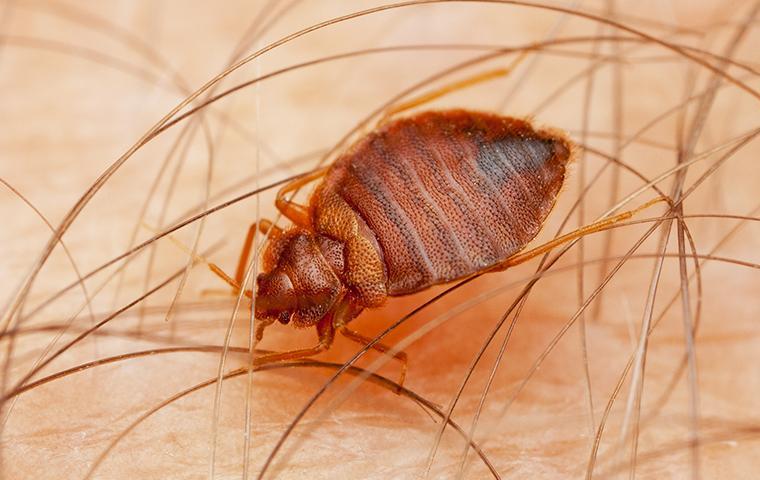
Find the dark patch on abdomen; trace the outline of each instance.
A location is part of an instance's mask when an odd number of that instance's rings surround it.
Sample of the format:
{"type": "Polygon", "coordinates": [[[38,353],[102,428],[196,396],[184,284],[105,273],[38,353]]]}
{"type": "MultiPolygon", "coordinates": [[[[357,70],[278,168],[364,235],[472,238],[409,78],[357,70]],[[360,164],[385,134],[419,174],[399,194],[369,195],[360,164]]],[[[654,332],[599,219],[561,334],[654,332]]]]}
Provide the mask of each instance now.
{"type": "MultiPolygon", "coordinates": [[[[558,188],[547,187],[547,162],[555,152],[552,140],[510,135],[508,119],[485,114],[455,112],[456,119],[446,112],[429,112],[412,118],[398,120],[379,132],[372,133],[353,150],[350,157],[342,159],[348,167],[339,193],[364,220],[375,236],[382,251],[388,275],[388,291],[390,295],[402,295],[416,292],[435,284],[453,281],[503,261],[521,249],[535,236],[552,204],[558,188]],[[500,128],[508,133],[498,137],[500,128]]],[[[564,177],[564,164],[560,176],[564,177]]]]}

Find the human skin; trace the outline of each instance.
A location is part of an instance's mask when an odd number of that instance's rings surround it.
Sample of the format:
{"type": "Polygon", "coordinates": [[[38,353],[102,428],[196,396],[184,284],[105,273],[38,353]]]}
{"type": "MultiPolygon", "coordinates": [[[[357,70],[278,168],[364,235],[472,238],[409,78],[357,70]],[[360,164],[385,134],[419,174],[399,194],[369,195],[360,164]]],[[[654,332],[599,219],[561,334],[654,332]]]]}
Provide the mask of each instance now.
{"type": "MultiPolygon", "coordinates": [[[[568,252],[534,288],[515,326],[485,401],[474,438],[502,477],[584,477],[607,404],[630,358],[644,377],[639,411],[630,374],[625,377],[604,429],[594,477],[630,474],[634,432],[638,430],[636,475],[645,478],[742,478],[757,470],[758,285],[757,222],[723,218],[685,219],[699,254],[719,256],[703,265],[701,291],[689,282],[689,313],[681,304],[677,230],[674,223],[652,314],[658,322],[646,345],[646,364],[635,360],[662,231],[658,229],[636,253],[651,256],[628,260],[584,316],[562,329],[602,280],[599,261],[584,266],[580,296],[578,262],[624,255],[650,224],[618,228],[608,250],[604,234],[596,234],[568,252]],[[690,373],[683,323],[691,325],[699,312],[694,378],[690,373]],[[554,337],[563,335],[515,399],[510,400],[554,337]],[[739,223],[741,227],[715,252],[713,248],[739,223]]],[[[228,378],[218,393],[213,379],[248,363],[248,354],[229,351],[220,367],[220,349],[225,341],[236,298],[205,291],[227,287],[200,262],[192,270],[170,314],[179,279],[115,318],[52,361],[34,379],[112,355],[149,352],[56,379],[4,403],[0,442],[3,478],[85,478],[179,478],[256,476],[289,423],[334,372],[332,367],[279,369],[228,378]],[[166,405],[167,399],[207,380],[211,385],[166,405]],[[158,406],[158,411],[134,426],[135,421],[158,406]],[[173,346],[185,351],[157,352],[173,346]]],[[[379,2],[296,3],[281,16],[272,13],[289,6],[193,3],[113,1],[94,7],[28,2],[9,3],[0,14],[0,82],[3,91],[0,177],[28,199],[56,228],[98,176],[172,108],[227,66],[241,36],[263,11],[278,21],[242,49],[245,55],[316,22],[368,8],[379,2]]],[[[172,159],[142,222],[138,215],[150,187],[185,123],[167,130],[129,159],[100,189],[62,237],[83,274],[127,250],[134,228],[139,242],[204,204],[210,153],[213,159],[208,206],[309,169],[355,125],[399,91],[485,51],[429,50],[369,54],[300,69],[245,89],[212,106],[189,134],[195,139],[172,159]],[[224,189],[252,176],[230,193],[224,189]]],[[[698,75],[694,96],[710,85],[712,71],[664,47],[620,41],[617,48],[582,40],[559,47],[574,55],[531,55],[510,75],[449,94],[418,109],[456,107],[496,111],[511,90],[517,91],[501,112],[565,130],[574,141],[615,156],[614,97],[622,98],[622,138],[627,139],[653,118],[689,98],[689,75],[698,75]],[[550,93],[589,65],[594,51],[618,61],[623,88],[612,88],[613,66],[605,64],[590,81],[586,74],[547,108],[535,112],[550,93]]],[[[424,474],[441,424],[388,384],[352,383],[356,372],[348,372],[316,403],[278,453],[264,478],[413,478],[424,474]]],[[[553,38],[620,35],[587,19],[561,20],[561,13],[501,5],[455,4],[407,7],[342,22],[277,48],[232,75],[217,91],[282,67],[328,55],[387,45],[461,44],[515,47],[553,38]]],[[[446,410],[483,342],[539,266],[537,259],[504,272],[482,276],[426,308],[382,340],[391,346],[453,312],[453,316],[404,348],[410,357],[406,387],[446,410]]],[[[87,281],[94,321],[79,287],[27,318],[10,321],[19,334],[2,338],[3,385],[6,393],[22,379],[73,314],[77,317],[52,348],[52,352],[186,266],[187,254],[171,240],[157,241],[152,273],[146,282],[147,253],[98,291],[114,267],[87,281]]],[[[723,55],[751,8],[751,3],[686,2],[621,4],[622,23],[664,39],[723,55]]],[[[752,140],[736,152],[684,201],[684,214],[757,215],[758,143],[752,140]]],[[[19,197],[5,190],[2,197],[3,290],[9,306],[51,237],[51,231],[19,197]]],[[[198,250],[232,275],[246,230],[258,214],[273,219],[274,189],[209,215],[198,240],[198,250]]],[[[622,152],[621,161],[652,179],[676,165],[678,143],[685,150],[701,96],[680,121],[672,115],[622,152]]],[[[757,128],[757,97],[724,79],[693,152],[707,152],[757,128]]],[[[551,239],[587,184],[608,161],[579,149],[559,201],[534,246],[551,239]]],[[[467,432],[510,322],[506,323],[474,372],[452,417],[467,432]]],[[[22,312],[27,312],[77,278],[59,246],[36,277],[22,312]]],[[[393,299],[383,308],[365,312],[351,327],[374,336],[445,288],[437,288],[416,296],[393,299]]],[[[430,478],[455,478],[465,442],[461,435],[447,428],[430,469],[430,478]]],[[[279,325],[268,329],[259,348],[279,351],[313,345],[315,333],[279,325]]],[[[606,212],[609,203],[613,166],[585,194],[583,224],[606,212]]],[[[422,88],[422,92],[513,62],[514,54],[471,67],[422,88]]],[[[750,28],[729,55],[756,68],[757,33],[750,28]]],[[[234,347],[248,346],[247,302],[243,302],[228,341],[234,347]]],[[[370,352],[356,364],[367,369],[382,361],[379,373],[395,382],[400,365],[370,352]]],[[[341,337],[321,360],[343,363],[359,348],[341,337]]],[[[689,168],[686,190],[726,153],[722,150],[689,168]]],[[[623,171],[615,201],[642,186],[641,179],[623,171]]],[[[465,478],[483,478],[489,474],[482,461],[470,452],[465,478]]],[[[720,67],[752,88],[759,83],[751,71],[720,67]]],[[[181,244],[195,244],[196,223],[172,234],[181,244]]],[[[622,208],[633,208],[656,196],[649,190],[622,208]]],[[[634,218],[653,218],[667,211],[659,204],[634,218]]],[[[659,184],[665,193],[673,192],[671,176],[659,184]]],[[[576,214],[564,231],[580,224],[576,214]]]]}

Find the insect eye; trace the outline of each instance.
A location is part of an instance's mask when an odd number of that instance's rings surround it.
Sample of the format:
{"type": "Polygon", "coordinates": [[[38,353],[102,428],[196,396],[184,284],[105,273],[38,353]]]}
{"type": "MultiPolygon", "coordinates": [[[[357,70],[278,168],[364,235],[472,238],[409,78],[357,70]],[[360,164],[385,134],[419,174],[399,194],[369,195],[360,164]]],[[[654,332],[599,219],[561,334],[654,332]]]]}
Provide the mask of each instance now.
{"type": "Polygon", "coordinates": [[[287,325],[290,321],[292,317],[292,313],[290,312],[284,311],[279,314],[277,320],[284,325],[287,325]]]}

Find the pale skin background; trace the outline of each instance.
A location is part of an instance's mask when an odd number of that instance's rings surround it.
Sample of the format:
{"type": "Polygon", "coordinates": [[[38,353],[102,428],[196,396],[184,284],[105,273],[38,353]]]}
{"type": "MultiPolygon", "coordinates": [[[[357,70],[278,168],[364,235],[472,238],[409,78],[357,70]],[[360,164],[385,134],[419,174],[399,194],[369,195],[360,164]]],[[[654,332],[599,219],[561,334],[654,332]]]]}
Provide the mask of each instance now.
{"type": "MultiPolygon", "coordinates": [[[[381,4],[377,2],[232,2],[118,1],[79,3],[18,1],[0,3],[0,178],[24,195],[55,227],[102,172],[187,95],[223,70],[250,28],[260,30],[242,49],[244,55],[315,23],[381,4]]],[[[256,477],[286,427],[332,370],[305,368],[262,372],[225,381],[217,402],[214,384],[160,409],[106,450],[136,419],[179,392],[218,376],[220,352],[185,351],[131,358],[79,372],[34,389],[4,404],[0,455],[2,478],[225,478],[256,477]]],[[[553,38],[588,37],[527,58],[512,75],[445,96],[421,108],[460,107],[498,111],[567,130],[571,138],[614,156],[617,136],[625,140],[667,109],[677,110],[619,155],[626,164],[652,179],[676,165],[678,142],[694,130],[695,101],[687,111],[677,106],[709,85],[711,72],[660,46],[591,41],[591,37],[621,34],[598,23],[525,7],[468,3],[409,7],[371,15],[320,30],[270,52],[231,75],[218,91],[283,67],[334,54],[392,45],[470,45],[516,47],[553,38]],[[604,61],[595,75],[581,74],[598,60],[604,61]],[[564,93],[538,109],[560,87],[564,93]]],[[[301,69],[245,89],[219,102],[182,138],[180,124],[142,149],[107,181],[62,237],[83,274],[127,250],[136,227],[138,242],[202,207],[208,184],[209,206],[310,168],[355,125],[398,92],[485,51],[448,49],[376,53],[301,69]],[[145,199],[178,137],[180,141],[149,201],[145,199]]],[[[686,219],[698,251],[745,263],[707,262],[702,269],[701,303],[696,283],[689,283],[690,313],[685,315],[679,298],[679,266],[676,258],[665,259],[652,316],[662,317],[647,344],[639,409],[626,407],[632,386],[629,374],[607,420],[593,477],[688,478],[749,478],[758,470],[760,278],[757,271],[759,226],[748,220],[714,253],[715,247],[740,219],[686,219]],[[695,358],[696,378],[687,374],[684,326],[701,312],[695,358]],[[634,431],[638,431],[636,467],[631,463],[634,431]]],[[[647,228],[639,225],[616,231],[608,250],[602,233],[586,240],[581,258],[576,246],[534,290],[518,320],[486,398],[474,437],[502,477],[583,477],[604,410],[629,358],[638,348],[655,258],[629,259],[585,317],[585,333],[575,321],[511,405],[510,399],[542,352],[601,281],[600,263],[591,263],[579,274],[578,261],[623,255],[647,228]]],[[[372,384],[352,385],[344,378],[307,414],[264,478],[416,478],[424,475],[440,424],[407,398],[372,384]]],[[[135,258],[121,279],[113,267],[87,281],[90,309],[78,287],[37,313],[35,307],[77,278],[63,250],[58,246],[34,282],[21,319],[10,319],[18,335],[1,339],[4,392],[26,375],[53,340],[55,350],[187,265],[184,251],[166,239],[158,243],[149,279],[145,280],[149,253],[135,258]]],[[[393,345],[445,313],[457,314],[405,349],[410,358],[406,387],[446,409],[486,337],[538,265],[536,260],[507,272],[485,276],[424,310],[386,340],[393,345]],[[478,296],[499,289],[498,295],[486,300],[478,296]]],[[[35,379],[100,358],[164,348],[223,345],[236,299],[204,292],[226,286],[201,264],[192,268],[172,314],[166,314],[179,286],[178,280],[111,321],[47,365],[35,379]]],[[[752,2],[699,1],[580,2],[563,5],[608,17],[617,11],[621,22],[662,39],[722,54],[753,8],[752,2]]],[[[759,143],[753,140],[736,153],[685,201],[685,214],[758,215],[759,143]]],[[[51,230],[16,196],[5,188],[0,195],[3,299],[9,304],[50,238],[51,230]]],[[[209,216],[198,238],[197,222],[173,235],[184,244],[214,251],[207,256],[232,274],[247,226],[260,214],[273,217],[272,190],[209,216]]],[[[758,98],[724,81],[693,151],[699,154],[720,147],[758,127],[758,98]]],[[[558,205],[536,243],[552,238],[586,184],[607,161],[579,151],[558,205]]],[[[467,431],[507,329],[504,325],[464,392],[453,417],[467,431]]],[[[395,301],[354,321],[355,330],[374,335],[442,289],[395,301]]],[[[461,435],[448,429],[430,467],[429,478],[456,478],[464,445],[461,435]]],[[[613,167],[588,190],[583,221],[574,216],[565,231],[602,215],[610,203],[613,167]]],[[[278,326],[269,330],[260,348],[283,350],[312,345],[315,333],[278,326]]],[[[730,54],[736,60],[758,69],[756,19],[730,54]]],[[[230,334],[230,345],[246,347],[249,330],[244,306],[230,334]]],[[[456,73],[436,86],[511,63],[511,55],[456,73]]],[[[323,359],[342,362],[358,347],[340,338],[323,359]]],[[[643,184],[624,171],[614,197],[618,202],[643,184]]],[[[721,151],[688,170],[686,189],[720,158],[721,151]]],[[[488,478],[488,469],[470,452],[464,478],[488,478]]],[[[754,88],[760,87],[756,74],[735,67],[722,69],[754,88]]],[[[222,368],[226,372],[246,363],[247,356],[230,352],[222,368]]],[[[658,253],[659,230],[637,253],[658,253]]],[[[395,381],[399,364],[385,361],[379,372],[395,381]]],[[[666,211],[658,205],[636,217],[650,218],[666,211]]],[[[650,190],[627,205],[630,209],[654,196],[650,190]]],[[[369,368],[379,356],[372,352],[358,364],[369,368]]],[[[678,253],[674,226],[667,253],[678,253]]],[[[674,182],[670,177],[659,185],[669,193],[674,182]]]]}

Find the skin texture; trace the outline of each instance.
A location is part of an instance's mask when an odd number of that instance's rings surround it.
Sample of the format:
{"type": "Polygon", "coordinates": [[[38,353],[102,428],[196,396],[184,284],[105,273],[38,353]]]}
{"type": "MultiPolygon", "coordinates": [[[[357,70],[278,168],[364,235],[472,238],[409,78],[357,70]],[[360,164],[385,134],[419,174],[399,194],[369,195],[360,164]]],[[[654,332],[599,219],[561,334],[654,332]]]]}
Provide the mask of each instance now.
{"type": "MultiPolygon", "coordinates": [[[[637,478],[748,478],[758,470],[758,324],[757,223],[738,219],[690,218],[687,225],[699,252],[750,264],[711,261],[703,266],[700,304],[696,283],[690,283],[690,314],[675,297],[681,289],[678,258],[667,257],[659,279],[645,364],[635,361],[657,258],[630,259],[617,273],[597,303],[565,330],[565,325],[604,278],[598,261],[580,271],[578,245],[534,289],[511,333],[500,367],[494,374],[474,438],[504,477],[583,478],[606,405],[631,357],[643,375],[640,417],[636,420],[635,382],[627,375],[608,417],[593,478],[630,475],[633,425],[639,424],[637,478]],[[697,379],[690,381],[683,321],[700,313],[700,326],[695,338],[697,379]],[[512,398],[546,348],[560,332],[560,340],[516,398],[512,398]],[[695,401],[700,439],[696,470],[690,445],[695,401]]],[[[223,69],[256,14],[247,3],[104,2],[95,10],[69,10],[57,4],[17,1],[0,6],[0,65],[2,132],[0,177],[24,195],[55,226],[108,166],[176,104],[223,69]]],[[[0,431],[2,478],[85,478],[101,456],[93,478],[206,478],[225,478],[256,477],[285,428],[334,370],[304,367],[238,376],[223,383],[218,401],[214,384],[165,406],[132,429],[133,422],[174,395],[248,363],[248,354],[229,351],[221,368],[218,349],[135,356],[59,379],[21,395],[0,431]]],[[[203,206],[211,154],[213,158],[209,206],[316,166],[317,156],[295,164],[298,157],[334,147],[353,126],[400,91],[456,63],[484,52],[450,50],[400,51],[341,60],[287,74],[224,99],[196,125],[190,145],[178,147],[141,224],[139,211],[182,127],[165,132],[131,158],[93,198],[63,238],[81,272],[86,273],[125,251],[136,228],[138,242],[203,206]]],[[[689,133],[700,131],[694,152],[704,153],[758,127],[757,100],[736,85],[724,80],[701,128],[693,120],[703,96],[693,101],[685,117],[671,116],[617,154],[614,125],[626,140],[655,117],[711,86],[711,72],[660,47],[620,41],[616,47],[586,41],[561,47],[572,54],[529,56],[511,76],[461,90],[423,107],[498,111],[507,97],[505,113],[566,130],[573,141],[612,155],[651,179],[677,164],[678,150],[690,150],[689,133]],[[588,56],[604,61],[626,58],[580,79],[544,109],[539,107],[553,91],[594,63],[588,56]],[[622,88],[614,87],[614,65],[621,67],[622,88]],[[614,114],[615,97],[622,99],[619,117],[614,114]]],[[[414,478],[423,474],[440,426],[406,397],[372,383],[353,385],[349,376],[338,381],[295,430],[264,478],[414,478]]],[[[515,46],[556,37],[615,35],[589,20],[561,20],[559,13],[495,5],[453,4],[395,10],[345,22],[271,52],[224,82],[227,87],[290,64],[360,48],[404,44],[478,44],[515,46]]],[[[53,359],[35,378],[117,354],[224,344],[245,347],[250,338],[245,301],[228,333],[235,299],[203,292],[227,286],[202,265],[196,265],[175,302],[179,279],[53,359]]],[[[158,241],[147,281],[148,252],[98,292],[113,268],[88,280],[89,309],[78,287],[37,313],[35,307],[77,278],[63,250],[58,246],[33,285],[9,359],[7,336],[1,348],[5,391],[22,379],[73,314],[77,318],[58,340],[52,352],[187,266],[187,254],[168,239],[158,241]]],[[[537,269],[538,261],[480,278],[430,306],[382,340],[392,346],[436,319],[449,318],[403,349],[409,356],[408,387],[446,410],[485,339],[537,269]]],[[[751,27],[734,49],[728,48],[752,3],[685,2],[619,4],[623,22],[653,35],[753,64],[758,35],[751,27]]],[[[754,140],[735,153],[684,201],[684,214],[756,215],[759,143],[754,140]]],[[[10,301],[50,238],[50,229],[17,196],[4,191],[1,265],[4,299],[10,301]]],[[[257,216],[274,218],[273,190],[210,215],[199,235],[196,223],[172,235],[203,252],[222,239],[224,245],[204,255],[232,273],[248,226],[257,216]]],[[[613,166],[587,192],[582,189],[608,161],[576,151],[576,162],[537,243],[551,238],[579,197],[585,198],[583,221],[574,216],[564,231],[593,220],[610,206],[613,166]]],[[[303,27],[380,3],[297,4],[243,51],[250,52],[303,27]]],[[[452,416],[467,432],[511,321],[507,321],[473,373],[452,416]]],[[[439,286],[420,295],[394,299],[351,325],[371,337],[439,292],[439,286]]],[[[609,251],[603,234],[586,238],[583,260],[622,256],[650,224],[616,229],[609,251]]],[[[438,447],[429,478],[455,478],[465,441],[449,428],[438,447]]],[[[313,345],[314,333],[275,324],[258,347],[278,351],[313,345]]],[[[380,373],[397,380],[398,364],[372,351],[357,363],[365,368],[381,360],[380,373]]],[[[321,358],[342,362],[358,351],[357,345],[341,339],[321,358]]],[[[642,179],[621,170],[615,201],[642,187],[642,179]]],[[[720,159],[722,151],[689,168],[686,189],[720,159]]],[[[470,451],[464,478],[486,478],[488,468],[470,451]]],[[[513,61],[510,56],[458,73],[436,85],[513,61]]],[[[719,68],[757,87],[757,78],[743,68],[719,68]]],[[[658,230],[637,253],[656,254],[662,233],[658,230]]],[[[677,227],[673,223],[668,253],[678,256],[677,227]]],[[[636,216],[649,219],[666,211],[659,205],[636,216]]],[[[624,207],[634,207],[657,195],[650,190],[624,207]]],[[[659,185],[669,195],[676,183],[671,176],[659,185]]],[[[608,14],[609,4],[598,4],[592,12],[608,14]]]]}

